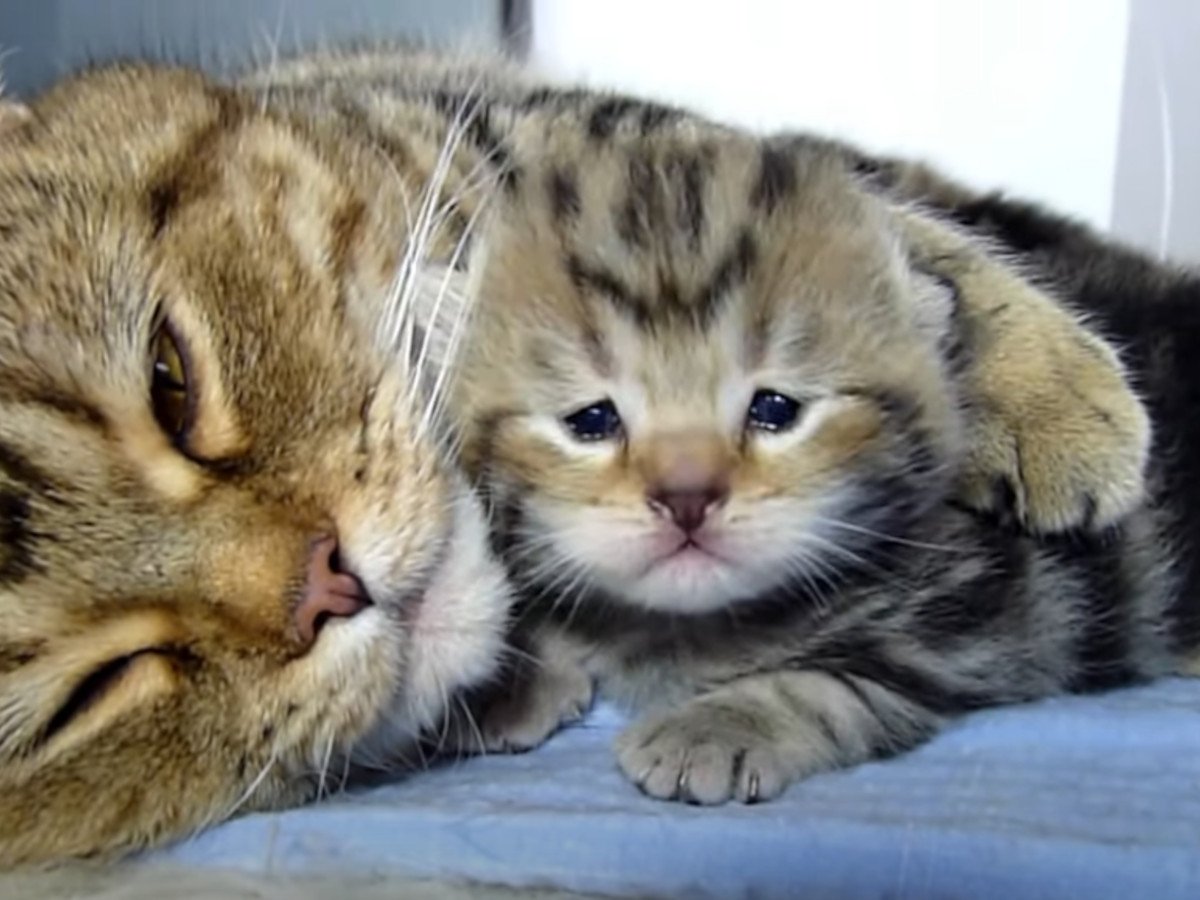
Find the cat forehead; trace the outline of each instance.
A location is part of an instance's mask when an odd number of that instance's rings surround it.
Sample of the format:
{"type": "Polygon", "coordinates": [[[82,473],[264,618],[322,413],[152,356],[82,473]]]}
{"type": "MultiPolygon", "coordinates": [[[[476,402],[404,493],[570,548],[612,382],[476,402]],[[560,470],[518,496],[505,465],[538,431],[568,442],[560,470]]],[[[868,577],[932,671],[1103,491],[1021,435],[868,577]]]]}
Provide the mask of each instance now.
{"type": "Polygon", "coordinates": [[[599,144],[580,133],[554,139],[525,173],[525,191],[504,210],[497,245],[515,258],[557,268],[570,293],[606,304],[644,327],[708,326],[731,300],[751,292],[764,296],[802,283],[829,292],[852,291],[892,261],[894,246],[887,220],[877,202],[858,187],[840,158],[825,150],[792,141],[758,140],[713,129],[683,126],[599,144]],[[849,255],[860,264],[846,265],[849,255]]]}
{"type": "Polygon", "coordinates": [[[246,112],[240,100],[187,73],[140,69],[100,71],[52,91],[33,105],[29,121],[0,137],[0,346],[0,374],[13,392],[91,405],[99,418],[123,420],[128,399],[145,393],[152,333],[163,316],[171,321],[202,404],[204,431],[222,434],[221,446],[294,444],[324,425],[340,427],[347,408],[358,410],[379,367],[378,355],[354,317],[367,311],[343,308],[331,268],[349,251],[334,243],[338,224],[349,222],[341,180],[313,165],[309,154],[287,150],[301,141],[272,120],[246,112]],[[301,397],[311,397],[309,417],[292,412],[301,397]],[[160,105],[162,115],[150,121],[145,106],[160,105]],[[303,177],[285,177],[306,165],[303,177]]]}
{"type": "Polygon", "coordinates": [[[859,188],[839,158],[815,148],[681,126],[675,133],[596,144],[582,134],[549,142],[550,150],[524,171],[523,191],[508,200],[490,242],[481,301],[485,315],[502,319],[489,331],[507,330],[516,345],[525,345],[531,365],[558,375],[583,349],[598,374],[732,370],[752,367],[774,345],[787,347],[793,356],[852,337],[854,312],[888,305],[901,271],[897,245],[883,207],[859,188]]]}

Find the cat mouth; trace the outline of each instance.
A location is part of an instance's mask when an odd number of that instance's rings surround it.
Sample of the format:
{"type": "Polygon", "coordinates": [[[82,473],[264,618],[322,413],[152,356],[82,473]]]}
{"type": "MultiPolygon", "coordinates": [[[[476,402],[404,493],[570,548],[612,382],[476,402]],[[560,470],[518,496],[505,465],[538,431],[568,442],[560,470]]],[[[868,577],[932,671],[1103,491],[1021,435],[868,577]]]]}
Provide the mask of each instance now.
{"type": "Polygon", "coordinates": [[[652,560],[645,573],[665,567],[712,568],[728,564],[727,560],[713,550],[710,546],[693,536],[686,536],[666,553],[652,560]]]}

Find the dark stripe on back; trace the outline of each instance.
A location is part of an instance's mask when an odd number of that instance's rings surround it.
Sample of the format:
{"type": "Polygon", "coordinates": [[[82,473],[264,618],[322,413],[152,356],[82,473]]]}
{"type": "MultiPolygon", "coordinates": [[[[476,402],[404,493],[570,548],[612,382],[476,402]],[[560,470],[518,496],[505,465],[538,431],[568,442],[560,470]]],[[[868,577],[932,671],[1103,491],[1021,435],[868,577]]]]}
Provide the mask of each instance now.
{"type": "Polygon", "coordinates": [[[593,101],[596,96],[594,92],[584,89],[562,89],[551,87],[546,87],[533,90],[521,98],[519,106],[522,110],[533,110],[551,107],[562,109],[568,109],[593,101]]]}
{"type": "Polygon", "coordinates": [[[815,670],[827,673],[837,672],[874,682],[936,714],[947,715],[966,712],[990,706],[996,699],[984,692],[957,690],[940,682],[929,674],[889,658],[880,641],[868,635],[859,636],[841,635],[833,636],[810,652],[788,661],[784,667],[795,670],[815,670]]]}
{"type": "Polygon", "coordinates": [[[1130,661],[1131,606],[1134,600],[1135,587],[1125,573],[1122,558],[1124,547],[1112,535],[1080,535],[1044,538],[1043,542],[1056,563],[1080,581],[1084,590],[1080,601],[1082,620],[1077,626],[1076,645],[1078,669],[1068,687],[1077,692],[1107,690],[1129,683],[1136,677],[1130,661]]]}
{"type": "Polygon", "coordinates": [[[511,193],[519,187],[522,172],[513,160],[510,150],[493,127],[492,121],[493,115],[492,105],[475,95],[448,91],[432,91],[427,97],[438,111],[452,121],[460,122],[467,140],[474,148],[484,154],[497,174],[504,189],[511,193]]]}
{"type": "Polygon", "coordinates": [[[587,128],[589,137],[596,140],[603,140],[612,136],[624,116],[631,111],[640,108],[642,104],[638,101],[627,98],[611,98],[600,101],[593,109],[588,121],[587,128]]]}
{"type": "Polygon", "coordinates": [[[795,193],[797,184],[795,160],[792,154],[782,147],[768,144],[762,148],[758,178],[751,192],[751,202],[756,209],[769,214],[783,201],[795,193]]]}
{"type": "Polygon", "coordinates": [[[667,124],[675,121],[682,117],[682,113],[672,108],[655,104],[645,104],[638,118],[639,122],[639,131],[643,136],[647,136],[658,130],[667,124]]]}
{"type": "MultiPolygon", "coordinates": [[[[942,651],[960,643],[960,639],[977,640],[990,629],[1001,627],[998,622],[1006,613],[1024,600],[1020,587],[1026,576],[1026,556],[1019,541],[1009,539],[1005,536],[997,540],[984,570],[979,576],[964,583],[952,582],[949,590],[925,597],[913,610],[912,622],[917,640],[934,651],[942,651]]],[[[947,564],[953,566],[956,560],[948,559],[947,564]]]]}
{"type": "Polygon", "coordinates": [[[560,223],[575,219],[581,211],[581,202],[575,172],[557,167],[547,177],[546,189],[553,218],[560,223]]]}

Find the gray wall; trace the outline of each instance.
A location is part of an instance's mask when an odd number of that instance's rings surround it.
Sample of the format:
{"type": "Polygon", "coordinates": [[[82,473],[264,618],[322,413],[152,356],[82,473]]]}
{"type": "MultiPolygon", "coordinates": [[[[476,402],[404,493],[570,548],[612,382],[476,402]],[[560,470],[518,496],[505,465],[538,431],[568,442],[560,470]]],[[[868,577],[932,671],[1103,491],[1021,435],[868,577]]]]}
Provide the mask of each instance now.
{"type": "Polygon", "coordinates": [[[466,38],[493,43],[500,40],[506,18],[522,5],[491,0],[0,0],[0,50],[6,54],[2,64],[7,90],[19,95],[36,91],[60,75],[84,63],[124,56],[146,56],[213,67],[244,64],[248,59],[268,59],[273,43],[285,51],[301,42],[376,37],[411,37],[442,41],[466,38]]]}
{"type": "Polygon", "coordinates": [[[1200,2],[1196,0],[1131,0],[1129,34],[1113,200],[1112,232],[1157,255],[1183,261],[1200,262],[1200,2]]]}

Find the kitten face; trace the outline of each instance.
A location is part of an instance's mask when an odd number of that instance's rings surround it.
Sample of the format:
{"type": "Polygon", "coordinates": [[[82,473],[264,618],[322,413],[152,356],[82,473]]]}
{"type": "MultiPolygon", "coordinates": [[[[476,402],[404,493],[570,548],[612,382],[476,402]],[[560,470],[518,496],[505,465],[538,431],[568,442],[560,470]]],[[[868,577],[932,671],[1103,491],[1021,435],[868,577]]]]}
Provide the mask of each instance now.
{"type": "Polygon", "coordinates": [[[257,103],[181,73],[117,69],[93,74],[58,88],[35,105],[31,119],[0,135],[0,604],[6,622],[0,643],[0,864],[135,846],[225,817],[237,808],[299,800],[344,759],[380,763],[402,738],[440,722],[448,694],[492,672],[509,601],[501,570],[487,553],[481,510],[445,460],[413,367],[398,361],[392,286],[406,231],[402,180],[384,162],[332,129],[298,125],[261,112],[257,103]],[[301,611],[316,581],[338,596],[306,621],[301,611]]]}
{"type": "Polygon", "coordinates": [[[582,589],[660,611],[703,612],[799,585],[815,592],[847,570],[866,564],[884,536],[901,539],[921,513],[942,499],[957,460],[960,424],[955,394],[938,346],[950,329],[952,300],[944,288],[911,271],[883,213],[826,159],[789,157],[774,149],[728,141],[714,148],[685,137],[596,148],[562,139],[541,177],[546,191],[511,204],[482,264],[484,289],[460,395],[476,426],[466,445],[469,462],[492,492],[518,574],[570,604],[582,589]]]}

